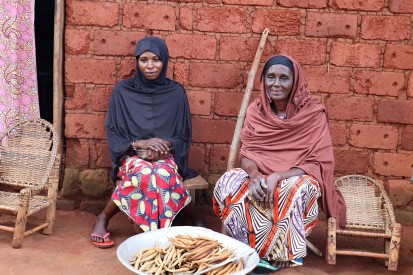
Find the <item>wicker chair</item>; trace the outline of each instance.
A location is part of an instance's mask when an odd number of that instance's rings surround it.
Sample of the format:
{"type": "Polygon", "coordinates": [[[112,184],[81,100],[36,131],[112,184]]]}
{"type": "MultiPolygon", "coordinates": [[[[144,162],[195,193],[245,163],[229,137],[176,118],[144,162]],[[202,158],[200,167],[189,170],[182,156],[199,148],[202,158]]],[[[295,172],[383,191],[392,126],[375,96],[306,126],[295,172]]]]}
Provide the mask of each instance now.
{"type": "Polygon", "coordinates": [[[1,145],[0,148],[0,186],[2,191],[0,191],[0,213],[5,213],[9,215],[16,216],[14,227],[4,225],[0,225],[0,229],[14,233],[12,244],[13,248],[18,248],[22,246],[23,237],[33,233],[42,229],[44,234],[52,234],[55,217],[55,211],[59,172],[59,157],[57,154],[58,136],[53,126],[48,122],[42,119],[21,121],[6,130],[4,134],[0,136],[1,145]],[[26,231],[26,225],[28,217],[38,212],[45,208],[45,221],[41,224],[31,229],[26,231]]]}
{"type": "Polygon", "coordinates": [[[336,224],[336,219],[331,217],[328,219],[327,240],[327,252],[326,259],[328,264],[336,264],[336,255],[346,255],[370,257],[384,259],[388,270],[397,271],[400,242],[402,230],[402,226],[398,223],[396,223],[392,205],[383,187],[374,180],[368,177],[360,175],[349,175],[338,178],[334,183],[343,195],[346,203],[347,213],[346,226],[344,230],[337,229],[336,224]],[[342,250],[336,249],[337,239],[337,235],[366,238],[384,238],[384,252],[380,253],[352,250],[342,250]]]}

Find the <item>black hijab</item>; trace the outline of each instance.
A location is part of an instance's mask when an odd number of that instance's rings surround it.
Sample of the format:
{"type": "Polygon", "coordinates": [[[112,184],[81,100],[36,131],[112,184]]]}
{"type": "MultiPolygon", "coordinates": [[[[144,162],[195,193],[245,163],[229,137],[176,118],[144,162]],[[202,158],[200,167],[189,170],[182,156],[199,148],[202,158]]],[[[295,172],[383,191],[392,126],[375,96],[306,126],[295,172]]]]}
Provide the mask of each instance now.
{"type": "Polygon", "coordinates": [[[164,41],[158,37],[150,36],[140,40],[136,47],[135,54],[137,58],[146,51],[150,51],[159,57],[163,64],[162,72],[156,80],[149,80],[144,77],[137,65],[136,74],[133,78],[121,81],[115,86],[110,100],[105,127],[110,150],[113,169],[112,180],[116,180],[116,174],[121,163],[120,159],[132,151],[131,142],[138,139],[146,139],[157,137],[170,141],[173,147],[172,152],[180,175],[185,179],[187,175],[188,152],[191,141],[191,123],[189,106],[185,90],[180,84],[166,77],[169,55],[167,47],[164,41]]]}

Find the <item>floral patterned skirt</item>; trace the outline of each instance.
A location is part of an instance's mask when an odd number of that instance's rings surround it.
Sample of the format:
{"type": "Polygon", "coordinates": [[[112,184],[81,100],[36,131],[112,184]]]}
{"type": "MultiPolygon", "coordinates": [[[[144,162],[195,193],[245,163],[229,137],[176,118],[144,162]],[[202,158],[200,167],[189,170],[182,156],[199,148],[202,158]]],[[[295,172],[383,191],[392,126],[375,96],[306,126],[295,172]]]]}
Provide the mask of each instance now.
{"type": "Polygon", "coordinates": [[[112,199],[116,205],[132,219],[137,224],[141,227],[143,231],[154,230],[171,226],[173,220],[182,208],[189,204],[191,200],[189,193],[184,187],[182,183],[182,177],[178,174],[177,167],[172,156],[156,161],[149,161],[141,159],[136,156],[125,158],[117,174],[118,180],[118,184],[112,195],[112,199]]]}
{"type": "Polygon", "coordinates": [[[269,209],[263,209],[248,197],[248,188],[249,178],[247,173],[243,170],[238,168],[225,173],[218,181],[214,189],[213,204],[215,214],[223,220],[227,232],[233,237],[247,244],[256,249],[262,259],[272,262],[295,262],[306,256],[306,237],[314,227],[318,220],[318,212],[317,199],[320,195],[318,182],[312,177],[307,175],[292,177],[281,181],[274,192],[274,206],[269,209]]]}

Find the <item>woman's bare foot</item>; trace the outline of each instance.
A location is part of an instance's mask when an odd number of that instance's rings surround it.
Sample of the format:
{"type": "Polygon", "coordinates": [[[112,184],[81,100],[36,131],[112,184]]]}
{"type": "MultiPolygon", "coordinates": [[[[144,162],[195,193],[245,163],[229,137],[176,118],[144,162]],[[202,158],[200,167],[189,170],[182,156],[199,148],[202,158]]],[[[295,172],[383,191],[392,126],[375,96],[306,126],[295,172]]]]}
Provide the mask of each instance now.
{"type": "MultiPolygon", "coordinates": [[[[98,216],[97,216],[95,224],[92,230],[91,237],[92,241],[99,242],[104,242],[100,236],[104,236],[108,231],[107,230],[107,226],[109,221],[102,211],[98,216]]],[[[109,239],[110,238],[109,235],[107,239],[109,239]]]]}

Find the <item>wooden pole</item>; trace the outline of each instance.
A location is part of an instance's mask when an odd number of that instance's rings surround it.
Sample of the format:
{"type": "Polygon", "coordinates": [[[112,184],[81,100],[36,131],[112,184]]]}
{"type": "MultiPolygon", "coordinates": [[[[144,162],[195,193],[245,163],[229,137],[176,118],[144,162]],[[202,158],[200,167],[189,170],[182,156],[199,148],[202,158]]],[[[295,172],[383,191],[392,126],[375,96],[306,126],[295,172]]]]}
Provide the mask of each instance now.
{"type": "Polygon", "coordinates": [[[265,45],[269,32],[269,28],[266,28],[263,32],[253,62],[251,69],[249,73],[245,92],[241,106],[238,116],[233,138],[230,149],[227,166],[227,171],[232,170],[230,169],[234,168],[238,152],[240,140],[240,135],[244,121],[247,109],[252,92],[254,80],[265,45]]]}
{"type": "MultiPolygon", "coordinates": [[[[265,28],[263,32],[253,61],[251,69],[249,73],[247,82],[246,89],[240,109],[238,116],[233,138],[230,149],[227,166],[227,171],[231,170],[235,166],[235,162],[238,152],[239,145],[240,141],[240,135],[249,102],[251,95],[254,81],[261,57],[263,51],[266,43],[269,32],[269,28],[265,28]]],[[[225,227],[222,221],[221,228],[221,233],[227,234],[225,227]]]]}

